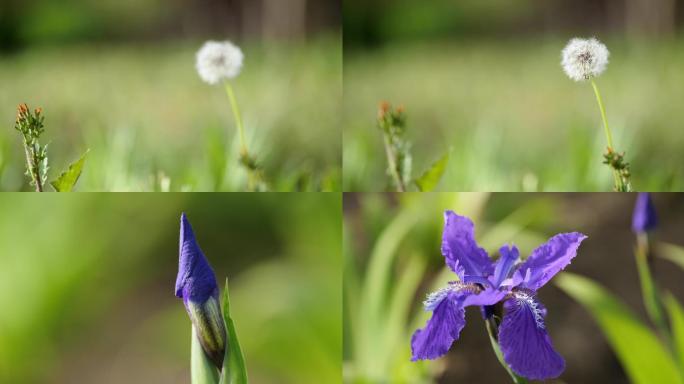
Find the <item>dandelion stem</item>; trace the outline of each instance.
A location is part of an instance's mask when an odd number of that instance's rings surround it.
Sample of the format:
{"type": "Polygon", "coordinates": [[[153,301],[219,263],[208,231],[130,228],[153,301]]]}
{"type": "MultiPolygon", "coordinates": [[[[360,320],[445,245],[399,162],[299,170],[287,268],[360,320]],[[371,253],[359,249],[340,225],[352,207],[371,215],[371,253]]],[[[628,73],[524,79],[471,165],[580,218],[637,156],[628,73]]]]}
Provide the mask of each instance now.
{"type": "Polygon", "coordinates": [[[498,326],[496,320],[494,316],[490,316],[485,322],[486,327],[490,340],[492,348],[498,360],[502,366],[508,373],[515,384],[527,384],[527,380],[524,378],[514,373],[504,360],[498,341],[498,326]]]}
{"type": "Polygon", "coordinates": [[[613,144],[611,131],[610,131],[606,116],[605,109],[599,90],[594,80],[592,78],[591,82],[597,101],[599,106],[604,128],[608,146],[609,149],[614,149],[613,144]]]}
{"type": "Polygon", "coordinates": [[[237,102],[233,89],[229,81],[224,82],[226,91],[230,101],[236,123],[238,129],[240,142],[240,153],[244,156],[248,154],[248,150],[246,144],[243,124],[240,111],[237,102]]]}

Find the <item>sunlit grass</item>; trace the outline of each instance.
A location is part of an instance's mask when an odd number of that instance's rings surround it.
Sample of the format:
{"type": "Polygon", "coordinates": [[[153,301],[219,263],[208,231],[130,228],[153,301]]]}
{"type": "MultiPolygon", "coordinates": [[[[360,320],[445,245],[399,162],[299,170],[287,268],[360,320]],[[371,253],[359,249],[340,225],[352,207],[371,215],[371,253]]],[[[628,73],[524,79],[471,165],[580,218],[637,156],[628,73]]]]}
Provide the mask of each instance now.
{"type": "MultiPolygon", "coordinates": [[[[385,190],[388,184],[383,157],[382,138],[374,127],[377,102],[383,100],[405,105],[408,116],[408,137],[414,144],[413,155],[416,170],[425,168],[447,150],[452,149],[450,163],[437,190],[547,190],[608,191],[612,189],[611,171],[601,164],[601,154],[605,148],[599,112],[591,90],[567,79],[560,67],[560,52],[567,40],[556,39],[544,41],[514,42],[463,41],[427,44],[397,44],[373,51],[345,51],[344,106],[344,190],[385,190]]],[[[598,81],[607,104],[607,114],[614,131],[616,147],[627,151],[628,160],[633,163],[633,187],[638,190],[682,190],[684,183],[680,176],[684,171],[683,137],[678,122],[684,119],[684,110],[680,106],[684,91],[678,84],[684,84],[684,46],[681,41],[632,45],[607,39],[606,43],[611,47],[611,63],[598,81]]]]}
{"type": "MultiPolygon", "coordinates": [[[[22,166],[23,159],[19,141],[12,129],[16,107],[20,101],[43,107],[46,115],[46,140],[55,159],[70,159],[52,166],[62,168],[89,147],[91,152],[78,188],[82,191],[99,190],[158,190],[160,174],[170,178],[172,190],[243,190],[244,176],[237,165],[238,151],[237,134],[226,93],[202,83],[194,69],[195,53],[202,42],[185,42],[158,45],[92,46],[57,48],[36,48],[16,55],[0,57],[0,119],[8,129],[0,130],[0,188],[7,190],[26,189],[22,166]]],[[[341,148],[339,123],[341,86],[341,56],[339,39],[333,36],[308,43],[281,43],[269,45],[244,44],[245,68],[234,84],[247,130],[249,145],[258,151],[274,190],[309,189],[339,189],[341,148]]]]}

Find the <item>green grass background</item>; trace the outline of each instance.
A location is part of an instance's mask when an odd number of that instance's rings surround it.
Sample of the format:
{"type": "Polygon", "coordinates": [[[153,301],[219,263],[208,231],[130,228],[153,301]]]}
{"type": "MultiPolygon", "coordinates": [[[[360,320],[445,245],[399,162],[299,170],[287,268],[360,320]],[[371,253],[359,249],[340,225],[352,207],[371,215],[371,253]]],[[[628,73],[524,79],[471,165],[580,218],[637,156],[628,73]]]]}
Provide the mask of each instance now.
{"type": "MultiPolygon", "coordinates": [[[[343,184],[346,191],[381,191],[389,188],[382,137],[375,123],[378,101],[385,100],[406,107],[408,115],[408,137],[413,143],[414,177],[418,176],[446,151],[452,151],[449,165],[437,191],[608,191],[612,189],[612,178],[609,168],[601,163],[605,144],[599,111],[590,84],[572,82],[560,68],[560,52],[568,40],[556,36],[539,39],[434,39],[430,42],[395,42],[373,49],[349,49],[344,52],[344,125],[343,184]]],[[[611,55],[607,70],[597,81],[602,93],[617,149],[627,152],[627,160],[632,164],[633,186],[637,190],[671,191],[684,189],[684,136],[682,132],[684,89],[684,39],[657,41],[626,42],[620,39],[606,39],[611,55]]]]}
{"type": "MultiPolygon", "coordinates": [[[[44,108],[46,131],[42,142],[50,144],[51,179],[89,147],[90,152],[78,191],[147,191],[161,189],[161,178],[169,177],[171,190],[214,191],[245,190],[245,174],[238,165],[237,134],[228,99],[222,87],[214,87],[200,81],[194,67],[196,50],[202,45],[202,41],[164,43],[48,46],[34,45],[28,50],[16,54],[0,56],[0,127],[0,186],[1,190],[26,190],[23,151],[19,134],[13,129],[16,107],[21,102],[44,108]]],[[[340,190],[341,134],[340,130],[341,64],[341,44],[338,34],[313,38],[307,42],[244,43],[245,65],[234,85],[245,123],[250,148],[258,157],[274,190],[340,190]]]]}

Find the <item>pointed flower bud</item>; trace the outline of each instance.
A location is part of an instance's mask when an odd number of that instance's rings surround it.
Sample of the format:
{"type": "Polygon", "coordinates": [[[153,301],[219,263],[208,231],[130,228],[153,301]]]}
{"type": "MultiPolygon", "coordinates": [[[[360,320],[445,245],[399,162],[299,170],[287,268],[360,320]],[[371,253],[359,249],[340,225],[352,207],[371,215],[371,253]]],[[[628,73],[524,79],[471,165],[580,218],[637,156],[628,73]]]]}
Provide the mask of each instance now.
{"type": "Polygon", "coordinates": [[[206,354],[220,370],[223,362],[226,343],[226,333],[222,317],[218,296],[219,292],[214,273],[197,243],[191,226],[184,212],[181,217],[180,230],[179,257],[179,268],[175,288],[176,297],[182,298],[187,312],[196,330],[197,336],[206,354]]]}
{"type": "Polygon", "coordinates": [[[657,224],[657,218],[656,211],[649,193],[639,193],[637,199],[633,213],[632,228],[635,233],[644,233],[656,228],[657,224]]]}

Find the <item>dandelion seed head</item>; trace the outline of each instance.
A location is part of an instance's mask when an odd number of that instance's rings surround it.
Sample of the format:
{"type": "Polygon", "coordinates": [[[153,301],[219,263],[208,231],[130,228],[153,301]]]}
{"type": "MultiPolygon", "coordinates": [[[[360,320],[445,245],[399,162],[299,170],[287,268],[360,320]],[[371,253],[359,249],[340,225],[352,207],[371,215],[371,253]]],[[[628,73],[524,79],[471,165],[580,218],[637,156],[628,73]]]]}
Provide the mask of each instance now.
{"type": "Polygon", "coordinates": [[[200,77],[206,82],[213,85],[218,83],[223,80],[231,79],[235,77],[240,73],[243,63],[244,55],[240,48],[228,41],[221,42],[213,41],[207,41],[197,53],[196,58],[196,68],[200,77]]]}
{"type": "Polygon", "coordinates": [[[572,80],[579,81],[584,81],[598,76],[605,70],[608,63],[609,52],[606,46],[595,38],[586,39],[572,38],[562,52],[562,66],[564,71],[572,80]]]}

